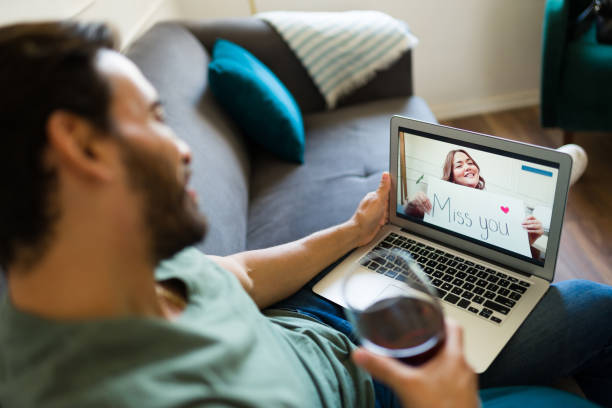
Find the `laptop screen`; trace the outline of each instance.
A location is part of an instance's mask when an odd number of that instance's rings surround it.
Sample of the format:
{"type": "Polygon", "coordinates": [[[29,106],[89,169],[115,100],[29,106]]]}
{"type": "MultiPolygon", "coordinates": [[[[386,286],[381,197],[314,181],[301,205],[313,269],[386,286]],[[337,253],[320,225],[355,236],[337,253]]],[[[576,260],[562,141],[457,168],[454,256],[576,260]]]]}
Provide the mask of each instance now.
{"type": "Polygon", "coordinates": [[[423,132],[400,127],[398,141],[398,164],[396,213],[398,217],[406,219],[537,265],[545,265],[547,242],[551,219],[559,168],[558,163],[551,162],[423,132]]]}

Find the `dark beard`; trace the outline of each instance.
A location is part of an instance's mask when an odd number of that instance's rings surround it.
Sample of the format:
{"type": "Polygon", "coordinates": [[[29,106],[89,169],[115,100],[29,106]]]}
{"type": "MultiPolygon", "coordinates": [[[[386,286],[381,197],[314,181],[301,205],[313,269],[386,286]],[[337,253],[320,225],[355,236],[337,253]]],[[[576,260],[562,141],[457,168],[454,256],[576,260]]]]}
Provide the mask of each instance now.
{"type": "Polygon", "coordinates": [[[153,154],[132,145],[123,138],[122,149],[123,158],[128,174],[128,180],[132,187],[142,194],[143,200],[144,221],[150,232],[149,236],[153,264],[170,257],[186,247],[200,242],[206,234],[207,224],[205,217],[199,211],[196,203],[177,179],[177,169],[169,159],[161,154],[153,154]]]}

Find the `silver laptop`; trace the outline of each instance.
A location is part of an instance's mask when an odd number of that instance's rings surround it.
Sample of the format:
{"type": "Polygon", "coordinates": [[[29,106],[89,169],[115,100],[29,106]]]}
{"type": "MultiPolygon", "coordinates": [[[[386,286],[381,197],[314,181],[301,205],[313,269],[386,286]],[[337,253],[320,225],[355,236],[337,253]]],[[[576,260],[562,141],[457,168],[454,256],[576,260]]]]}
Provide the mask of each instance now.
{"type": "Polygon", "coordinates": [[[569,155],[550,149],[397,116],[392,116],[390,128],[390,169],[392,184],[390,199],[390,221],[370,244],[356,250],[313,287],[314,292],[340,305],[345,306],[341,292],[343,278],[355,263],[376,278],[375,283],[364,288],[362,296],[376,298],[400,277],[373,262],[365,262],[365,255],[379,247],[397,247],[410,253],[419,264],[437,290],[445,313],[463,325],[467,360],[478,373],[485,371],[542,297],[553,280],[567,198],[572,161],[569,155]],[[536,231],[529,233],[522,224],[526,221],[535,226],[536,231]]]}

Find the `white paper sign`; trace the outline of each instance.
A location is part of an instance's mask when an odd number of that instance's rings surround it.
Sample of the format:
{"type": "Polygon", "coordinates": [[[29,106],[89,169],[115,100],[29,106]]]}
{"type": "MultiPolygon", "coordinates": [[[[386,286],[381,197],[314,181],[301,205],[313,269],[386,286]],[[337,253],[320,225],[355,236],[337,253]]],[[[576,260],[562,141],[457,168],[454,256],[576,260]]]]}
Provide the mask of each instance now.
{"type": "Polygon", "coordinates": [[[429,214],[425,214],[424,221],[432,224],[502,248],[528,257],[532,257],[527,232],[521,225],[525,217],[524,204],[522,200],[459,185],[437,179],[431,178],[428,182],[427,195],[432,205],[432,209],[429,214]]]}

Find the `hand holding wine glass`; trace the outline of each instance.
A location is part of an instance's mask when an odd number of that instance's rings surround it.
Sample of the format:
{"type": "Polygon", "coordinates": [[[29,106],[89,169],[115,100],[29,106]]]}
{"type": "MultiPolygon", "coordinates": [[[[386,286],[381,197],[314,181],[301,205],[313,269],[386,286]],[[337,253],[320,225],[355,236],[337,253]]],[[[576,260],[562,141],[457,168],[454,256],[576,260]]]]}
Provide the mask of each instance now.
{"type": "Polygon", "coordinates": [[[465,359],[463,352],[463,339],[462,330],[456,323],[446,320],[446,340],[444,345],[434,357],[426,363],[417,367],[404,364],[392,358],[373,353],[363,348],[354,351],[352,357],[355,363],[371,373],[374,377],[390,386],[405,407],[478,407],[480,404],[477,393],[478,383],[476,375],[465,359]]]}
{"type": "Polygon", "coordinates": [[[343,295],[347,308],[346,312],[356,331],[363,346],[376,353],[396,358],[408,364],[417,365],[422,364],[435,355],[445,342],[445,330],[442,309],[428,278],[407,252],[392,248],[378,248],[363,258],[348,275],[343,283],[343,295]],[[370,291],[380,291],[380,286],[372,285],[372,279],[379,279],[374,273],[373,269],[378,273],[389,277],[387,287],[379,294],[370,291]]]}

